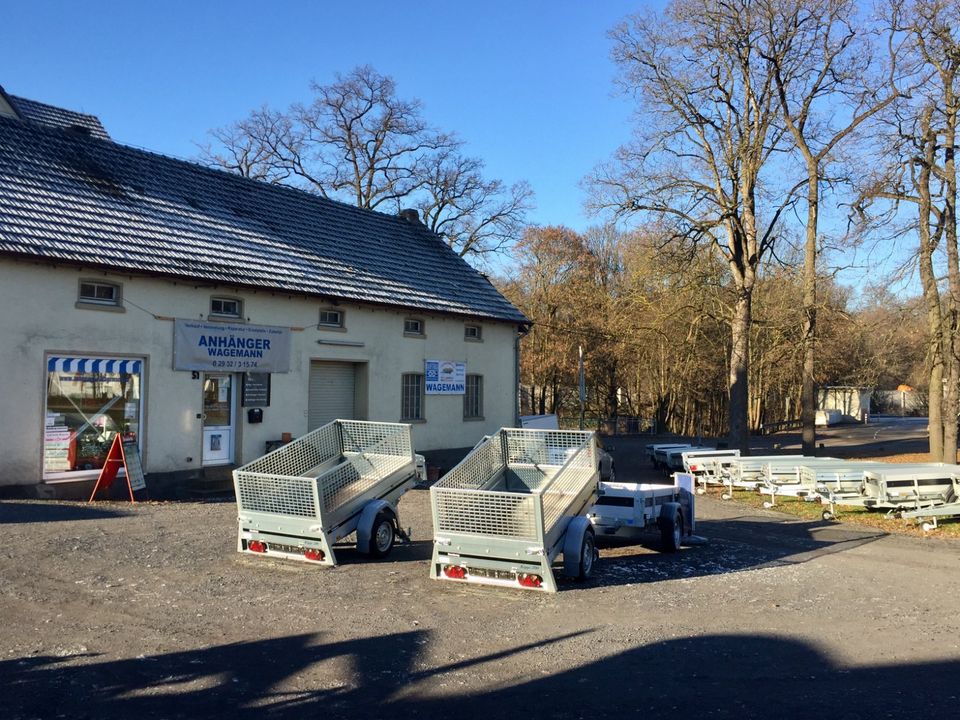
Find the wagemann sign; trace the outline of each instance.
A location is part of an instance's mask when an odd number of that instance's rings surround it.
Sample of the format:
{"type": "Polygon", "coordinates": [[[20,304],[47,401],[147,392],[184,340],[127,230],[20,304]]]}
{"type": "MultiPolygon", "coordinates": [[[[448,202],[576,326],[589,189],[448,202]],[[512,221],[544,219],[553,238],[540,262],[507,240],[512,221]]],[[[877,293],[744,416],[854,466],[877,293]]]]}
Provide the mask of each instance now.
{"type": "Polygon", "coordinates": [[[290,329],[281,327],[216,323],[178,319],[174,323],[174,370],[207,370],[289,373],[290,359],[290,329]]]}

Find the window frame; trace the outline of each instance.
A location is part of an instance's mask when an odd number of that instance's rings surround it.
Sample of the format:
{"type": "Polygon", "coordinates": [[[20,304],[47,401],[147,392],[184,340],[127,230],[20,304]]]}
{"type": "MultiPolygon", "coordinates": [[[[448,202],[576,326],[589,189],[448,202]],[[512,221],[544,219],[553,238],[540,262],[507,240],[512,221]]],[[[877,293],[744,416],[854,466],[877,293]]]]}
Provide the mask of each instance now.
{"type": "Polygon", "coordinates": [[[477,323],[466,323],[464,326],[464,340],[470,342],[483,342],[483,334],[482,325],[477,323]],[[476,334],[472,336],[467,333],[471,328],[476,330],[476,334]]]}
{"type": "Polygon", "coordinates": [[[244,303],[243,299],[233,296],[219,295],[210,297],[210,304],[208,314],[208,318],[213,319],[227,319],[240,321],[244,320],[244,303]],[[236,303],[237,309],[237,313],[230,313],[214,310],[214,303],[218,301],[236,303]]]}
{"type": "Polygon", "coordinates": [[[421,423],[426,422],[425,411],[425,377],[424,373],[402,373],[401,378],[401,407],[400,418],[402,422],[411,423],[421,423]],[[408,414],[408,379],[416,377],[419,391],[416,401],[416,415],[408,414]]]}
{"type": "Polygon", "coordinates": [[[466,421],[475,421],[484,420],[483,395],[483,375],[474,373],[465,375],[465,389],[463,401],[463,419],[466,421]],[[475,384],[473,402],[471,403],[471,378],[475,384]],[[471,404],[476,407],[476,414],[469,414],[472,409],[471,404]]]}
{"type": "Polygon", "coordinates": [[[80,278],[78,282],[76,308],[91,309],[118,312],[125,312],[123,301],[122,283],[100,279],[80,278]],[[113,289],[113,298],[105,299],[83,295],[83,289],[85,285],[96,287],[108,287],[113,289]]]}
{"type": "Polygon", "coordinates": [[[425,322],[422,318],[410,316],[404,318],[404,324],[403,333],[405,337],[426,338],[425,329],[425,322]],[[407,326],[408,323],[419,323],[419,330],[415,331],[409,330],[407,326]]]}
{"type": "Polygon", "coordinates": [[[336,331],[342,331],[346,330],[345,321],[345,313],[342,308],[329,306],[325,306],[318,309],[318,323],[317,328],[321,330],[336,331]],[[339,317],[339,323],[337,324],[322,321],[323,313],[337,313],[339,317]]]}

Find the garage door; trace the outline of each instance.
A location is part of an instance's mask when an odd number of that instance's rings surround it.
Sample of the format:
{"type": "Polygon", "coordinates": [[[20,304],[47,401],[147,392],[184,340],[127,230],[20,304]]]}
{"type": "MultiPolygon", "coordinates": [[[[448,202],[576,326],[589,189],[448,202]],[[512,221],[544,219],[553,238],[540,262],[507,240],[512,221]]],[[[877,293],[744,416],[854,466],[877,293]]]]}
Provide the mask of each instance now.
{"type": "Polygon", "coordinates": [[[355,364],[351,363],[319,362],[313,361],[310,367],[308,411],[308,430],[312,430],[336,419],[355,419],[355,364]]]}

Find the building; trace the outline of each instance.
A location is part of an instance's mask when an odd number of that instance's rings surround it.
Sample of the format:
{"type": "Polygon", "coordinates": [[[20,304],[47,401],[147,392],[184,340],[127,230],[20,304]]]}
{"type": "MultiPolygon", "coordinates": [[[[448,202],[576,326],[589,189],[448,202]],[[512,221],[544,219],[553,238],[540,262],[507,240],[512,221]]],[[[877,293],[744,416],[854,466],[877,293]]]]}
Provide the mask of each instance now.
{"type": "Polygon", "coordinates": [[[874,392],[874,388],[844,386],[826,386],[817,388],[817,425],[831,425],[842,422],[863,422],[869,417],[871,397],[874,392]]]}
{"type": "Polygon", "coordinates": [[[98,119],[8,95],[0,89],[0,302],[5,309],[2,320],[0,411],[2,417],[0,491],[62,497],[89,490],[115,434],[136,438],[150,489],[196,488],[219,471],[261,456],[272,442],[300,435],[336,417],[411,422],[418,452],[470,447],[483,435],[516,423],[519,337],[528,319],[408,210],[399,217],[356,208],[295,189],[266,184],[112,142],[98,119]]]}

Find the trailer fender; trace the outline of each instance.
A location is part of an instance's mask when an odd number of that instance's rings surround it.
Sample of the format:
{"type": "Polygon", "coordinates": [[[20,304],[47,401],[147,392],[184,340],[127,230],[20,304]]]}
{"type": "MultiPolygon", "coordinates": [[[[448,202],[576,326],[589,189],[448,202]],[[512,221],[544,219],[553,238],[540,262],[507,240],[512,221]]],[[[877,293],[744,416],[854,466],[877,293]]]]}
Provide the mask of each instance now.
{"type": "Polygon", "coordinates": [[[580,575],[580,558],[584,535],[588,532],[593,533],[592,525],[587,517],[577,516],[570,521],[565,532],[563,544],[563,559],[564,575],[575,578],[580,575]]]}
{"type": "Polygon", "coordinates": [[[380,499],[375,499],[367,503],[364,507],[360,515],[356,529],[357,539],[357,549],[369,548],[374,523],[379,513],[383,511],[390,515],[396,521],[396,513],[391,504],[384,500],[380,499]]]}

